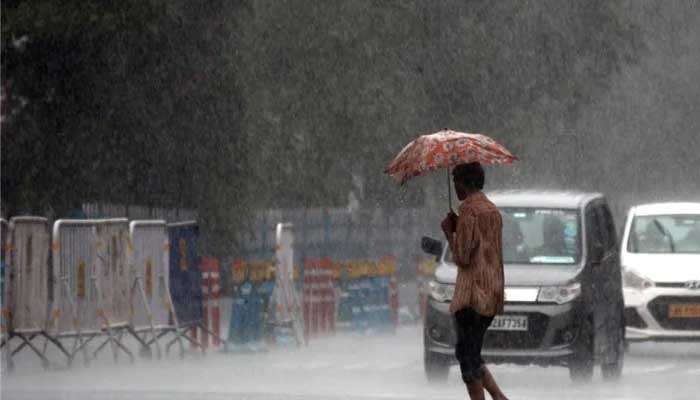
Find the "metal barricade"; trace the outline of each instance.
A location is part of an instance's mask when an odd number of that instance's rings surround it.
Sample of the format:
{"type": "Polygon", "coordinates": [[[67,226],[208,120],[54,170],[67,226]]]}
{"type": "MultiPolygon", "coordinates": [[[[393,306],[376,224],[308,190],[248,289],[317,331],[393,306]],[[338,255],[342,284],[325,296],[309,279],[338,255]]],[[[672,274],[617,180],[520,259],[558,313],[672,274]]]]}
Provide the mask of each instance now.
{"type": "Polygon", "coordinates": [[[203,317],[202,304],[201,276],[198,267],[197,241],[198,237],[198,225],[193,221],[167,225],[171,245],[170,252],[170,282],[175,310],[181,326],[195,325],[201,322],[203,317]]]}
{"type": "Polygon", "coordinates": [[[275,307],[268,313],[275,316],[275,322],[276,328],[292,331],[297,345],[301,345],[304,341],[304,325],[302,305],[294,283],[294,236],[293,225],[289,223],[279,223],[276,227],[276,240],[275,283],[270,302],[271,307],[275,307]]]}
{"type": "Polygon", "coordinates": [[[6,298],[9,311],[8,326],[8,342],[14,338],[21,339],[21,344],[15,349],[9,351],[10,367],[13,356],[26,347],[30,348],[42,361],[44,367],[48,367],[49,361],[45,355],[48,343],[53,343],[67,358],[69,364],[72,357],[59,341],[47,332],[48,325],[49,299],[49,256],[51,243],[50,239],[49,226],[47,219],[39,217],[15,217],[10,220],[8,240],[8,261],[7,265],[9,273],[7,284],[8,291],[6,298]],[[33,341],[41,337],[45,338],[44,350],[39,350],[33,341]]]}
{"type": "Polygon", "coordinates": [[[129,227],[127,219],[111,219],[99,221],[96,226],[97,242],[97,259],[96,270],[99,300],[107,322],[111,328],[129,325],[130,297],[130,269],[128,265],[128,256],[127,251],[130,246],[128,233],[129,227]]]}
{"type": "MultiPolygon", "coordinates": [[[[167,229],[165,221],[159,220],[149,221],[131,221],[129,229],[133,250],[130,254],[130,264],[132,272],[131,297],[131,305],[132,311],[131,324],[137,332],[146,334],[151,333],[149,344],[155,344],[158,356],[161,357],[161,349],[158,340],[170,332],[178,335],[178,321],[174,310],[169,287],[169,243],[167,229]]],[[[185,349],[179,336],[180,346],[180,354],[183,355],[185,349]]]]}
{"type": "Polygon", "coordinates": [[[6,252],[8,240],[7,240],[9,231],[8,224],[5,219],[0,219],[0,340],[0,344],[5,344],[8,327],[7,325],[9,317],[9,309],[7,308],[6,289],[6,252]]]}
{"type": "Polygon", "coordinates": [[[8,338],[9,308],[7,308],[6,289],[6,275],[7,271],[6,264],[6,251],[7,247],[9,230],[7,221],[4,219],[0,219],[0,368],[8,368],[10,362],[9,351],[2,350],[5,348],[8,338]]]}
{"type": "Polygon", "coordinates": [[[104,333],[108,334],[106,340],[93,352],[94,357],[106,346],[110,344],[115,363],[118,359],[119,351],[125,352],[133,362],[133,355],[123,341],[124,333],[128,333],[140,343],[143,352],[150,353],[148,345],[132,328],[129,321],[131,293],[130,287],[131,281],[128,261],[129,239],[128,231],[129,227],[127,219],[107,219],[103,220],[59,220],[54,223],[53,238],[53,270],[54,300],[52,306],[50,329],[59,338],[74,338],[71,355],[81,351],[87,364],[89,360],[87,349],[88,343],[104,333]]]}
{"type": "Polygon", "coordinates": [[[97,316],[97,304],[93,286],[89,282],[94,270],[97,256],[96,251],[97,240],[95,230],[96,220],[59,220],[54,223],[53,232],[53,290],[54,298],[51,315],[52,321],[50,329],[59,337],[76,337],[76,342],[73,347],[73,352],[79,347],[84,348],[84,344],[102,332],[97,316]]]}
{"type": "Polygon", "coordinates": [[[220,346],[220,300],[219,296],[220,290],[220,267],[219,260],[213,257],[205,256],[200,258],[200,269],[202,278],[203,308],[203,319],[202,324],[208,329],[202,330],[201,343],[207,349],[209,342],[209,331],[213,332],[212,343],[214,347],[220,346]]]}
{"type": "Polygon", "coordinates": [[[305,263],[304,276],[304,310],[305,332],[307,337],[319,334],[331,334],[335,332],[336,309],[336,297],[334,280],[333,263],[330,259],[307,259],[305,263]]]}
{"type": "Polygon", "coordinates": [[[7,282],[12,288],[8,304],[12,316],[11,325],[14,332],[22,333],[39,332],[45,330],[47,321],[48,299],[50,237],[48,221],[44,218],[34,217],[17,217],[10,220],[10,247],[9,262],[12,272],[11,279],[7,282]]]}
{"type": "Polygon", "coordinates": [[[201,274],[198,267],[199,261],[197,246],[199,231],[196,221],[188,221],[167,225],[170,246],[169,263],[169,274],[171,295],[176,317],[182,334],[168,344],[168,348],[178,339],[184,337],[195,347],[205,350],[201,343],[196,340],[197,328],[206,329],[203,324],[203,296],[201,284],[201,274]],[[190,332],[189,336],[184,333],[190,332]]]}
{"type": "Polygon", "coordinates": [[[111,345],[114,358],[117,362],[119,348],[133,360],[133,355],[123,342],[124,332],[128,333],[141,344],[141,354],[150,355],[150,349],[148,345],[134,330],[130,323],[131,299],[131,269],[129,265],[129,253],[131,249],[128,220],[124,218],[100,220],[96,221],[95,228],[97,254],[93,279],[98,307],[97,314],[101,320],[108,337],[94,352],[95,357],[107,344],[111,345]]]}

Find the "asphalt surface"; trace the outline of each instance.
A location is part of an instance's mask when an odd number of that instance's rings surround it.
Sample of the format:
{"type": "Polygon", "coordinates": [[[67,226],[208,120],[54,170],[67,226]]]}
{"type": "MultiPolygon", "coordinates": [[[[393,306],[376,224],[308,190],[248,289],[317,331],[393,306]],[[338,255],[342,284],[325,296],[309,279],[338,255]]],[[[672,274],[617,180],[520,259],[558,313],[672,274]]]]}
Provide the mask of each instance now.
{"type": "MultiPolygon", "coordinates": [[[[439,385],[428,384],[424,377],[420,326],[403,326],[394,334],[367,335],[337,334],[333,337],[317,338],[304,348],[273,349],[255,354],[227,354],[211,351],[206,356],[193,352],[184,359],[140,360],[132,364],[123,358],[116,365],[107,352],[87,368],[79,363],[71,369],[53,368],[45,372],[27,351],[19,355],[13,374],[2,371],[2,399],[170,399],[240,399],[263,400],[292,399],[464,399],[466,395],[455,366],[446,383],[439,385]]],[[[593,383],[584,385],[570,383],[567,369],[499,365],[491,368],[510,399],[700,399],[700,343],[633,345],[627,355],[624,374],[620,381],[615,383],[602,382],[598,372],[593,383]]],[[[58,354],[51,357],[58,360],[58,354]]]]}

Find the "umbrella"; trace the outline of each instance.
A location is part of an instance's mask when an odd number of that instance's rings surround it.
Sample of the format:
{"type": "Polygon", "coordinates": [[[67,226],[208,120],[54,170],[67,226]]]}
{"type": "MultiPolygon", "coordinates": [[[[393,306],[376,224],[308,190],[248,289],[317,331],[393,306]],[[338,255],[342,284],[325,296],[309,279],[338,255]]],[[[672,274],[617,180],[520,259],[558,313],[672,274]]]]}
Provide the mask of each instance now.
{"type": "MultiPolygon", "coordinates": [[[[510,164],[517,159],[505,147],[486,135],[471,133],[464,133],[451,130],[443,130],[436,133],[423,135],[406,145],[390,164],[385,171],[402,185],[413,177],[420,176],[432,171],[443,168],[448,170],[448,185],[450,185],[449,169],[457,165],[464,163],[478,162],[484,165],[501,164],[510,164]]],[[[451,209],[451,190],[448,186],[448,195],[451,209]]]]}

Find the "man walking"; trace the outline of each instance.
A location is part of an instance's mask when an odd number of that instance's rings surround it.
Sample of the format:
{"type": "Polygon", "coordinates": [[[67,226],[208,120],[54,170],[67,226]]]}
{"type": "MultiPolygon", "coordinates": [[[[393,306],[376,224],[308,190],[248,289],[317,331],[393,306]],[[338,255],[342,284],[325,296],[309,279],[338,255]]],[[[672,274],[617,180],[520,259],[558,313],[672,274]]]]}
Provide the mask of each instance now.
{"type": "Polygon", "coordinates": [[[457,165],[453,170],[453,180],[457,196],[462,203],[459,208],[459,217],[452,210],[442,222],[441,227],[448,241],[458,272],[454,295],[449,309],[453,315],[457,334],[456,357],[459,362],[461,373],[471,399],[476,400],[484,399],[484,388],[494,400],[507,400],[481,358],[481,352],[484,336],[495,315],[503,311],[504,299],[504,287],[502,245],[502,219],[499,210],[482,192],[485,180],[484,171],[479,162],[457,165]]]}

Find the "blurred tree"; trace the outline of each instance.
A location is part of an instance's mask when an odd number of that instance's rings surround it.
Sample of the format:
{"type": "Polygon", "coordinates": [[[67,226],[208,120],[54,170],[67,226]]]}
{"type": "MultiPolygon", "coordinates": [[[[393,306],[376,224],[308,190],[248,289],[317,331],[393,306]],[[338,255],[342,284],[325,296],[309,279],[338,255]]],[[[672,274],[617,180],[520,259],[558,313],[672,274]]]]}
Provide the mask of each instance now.
{"type": "Polygon", "coordinates": [[[209,230],[229,239],[245,203],[246,142],[239,125],[244,112],[244,102],[237,87],[236,19],[229,17],[245,9],[245,3],[223,1],[168,1],[150,0],[107,3],[96,1],[7,1],[2,3],[2,60],[3,90],[7,98],[7,115],[3,121],[2,188],[3,210],[10,215],[22,212],[45,213],[61,216],[89,201],[198,209],[209,230]]]}
{"type": "Polygon", "coordinates": [[[269,151],[260,151],[261,162],[252,166],[263,181],[279,181],[280,191],[255,193],[257,198],[267,198],[270,206],[343,205],[353,174],[365,181],[366,204],[421,204],[424,198],[418,190],[400,191],[380,173],[393,155],[418,133],[435,131],[445,127],[493,133],[525,159],[538,158],[537,171],[516,169],[510,183],[530,184],[543,180],[555,183],[569,182],[577,170],[566,168],[552,168],[552,164],[571,159],[579,143],[568,132],[582,109],[609,87],[611,77],[626,63],[634,62],[642,47],[636,26],[621,12],[622,2],[592,1],[577,2],[543,1],[525,3],[518,1],[448,1],[437,4],[430,1],[383,2],[379,1],[340,2],[253,1],[253,17],[247,26],[247,50],[245,97],[251,106],[246,125],[251,131],[274,133],[256,136],[256,142],[269,151]],[[547,145],[561,148],[562,159],[540,155],[547,145]],[[285,149],[286,157],[279,158],[279,149],[285,149]]]}
{"type": "Polygon", "coordinates": [[[6,215],[29,212],[63,215],[87,201],[197,208],[213,247],[223,252],[246,226],[250,212],[256,208],[346,206],[351,189],[362,205],[422,205],[426,191],[396,188],[381,172],[394,154],[418,133],[450,128],[492,133],[524,159],[520,166],[494,174],[497,182],[524,185],[583,181],[577,168],[552,168],[581,156],[576,123],[586,108],[608,91],[612,79],[625,65],[635,62],[643,48],[636,16],[624,12],[629,3],[621,1],[444,1],[412,0],[393,2],[374,0],[346,1],[260,0],[223,1],[147,0],[107,3],[96,1],[3,1],[2,6],[2,90],[7,99],[2,130],[2,206],[6,215]]]}

